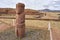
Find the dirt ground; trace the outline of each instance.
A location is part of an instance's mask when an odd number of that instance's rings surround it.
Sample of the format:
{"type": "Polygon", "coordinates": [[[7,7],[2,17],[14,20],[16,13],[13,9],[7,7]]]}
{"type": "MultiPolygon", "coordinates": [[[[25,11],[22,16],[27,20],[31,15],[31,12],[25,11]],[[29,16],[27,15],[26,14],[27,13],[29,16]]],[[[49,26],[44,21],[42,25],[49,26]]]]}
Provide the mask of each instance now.
{"type": "Polygon", "coordinates": [[[60,40],[60,29],[56,27],[57,28],[52,28],[52,34],[53,40],[60,40]]]}
{"type": "Polygon", "coordinates": [[[4,32],[3,31],[10,28],[11,27],[13,27],[11,25],[0,21],[0,32],[4,32]]]}

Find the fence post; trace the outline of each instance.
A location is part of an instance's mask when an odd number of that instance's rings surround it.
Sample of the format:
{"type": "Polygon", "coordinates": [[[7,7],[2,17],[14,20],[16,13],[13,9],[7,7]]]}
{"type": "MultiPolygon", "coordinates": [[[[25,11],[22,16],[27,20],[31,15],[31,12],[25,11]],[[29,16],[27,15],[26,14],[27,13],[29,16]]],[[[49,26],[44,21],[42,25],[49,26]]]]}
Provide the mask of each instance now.
{"type": "Polygon", "coordinates": [[[25,15],[24,11],[25,5],[21,3],[17,3],[19,4],[16,4],[16,33],[17,35],[15,36],[22,38],[25,36],[25,15]]]}

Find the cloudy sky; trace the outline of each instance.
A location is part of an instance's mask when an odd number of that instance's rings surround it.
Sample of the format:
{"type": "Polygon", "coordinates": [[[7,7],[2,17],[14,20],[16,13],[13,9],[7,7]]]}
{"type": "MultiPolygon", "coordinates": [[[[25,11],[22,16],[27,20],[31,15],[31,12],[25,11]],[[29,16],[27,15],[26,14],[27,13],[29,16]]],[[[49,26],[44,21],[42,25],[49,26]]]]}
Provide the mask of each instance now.
{"type": "Polygon", "coordinates": [[[60,10],[60,0],[0,0],[0,8],[15,8],[16,4],[16,3],[21,2],[19,3],[23,3],[27,6],[25,8],[33,9],[38,10],[47,8],[53,10],[60,10]]]}

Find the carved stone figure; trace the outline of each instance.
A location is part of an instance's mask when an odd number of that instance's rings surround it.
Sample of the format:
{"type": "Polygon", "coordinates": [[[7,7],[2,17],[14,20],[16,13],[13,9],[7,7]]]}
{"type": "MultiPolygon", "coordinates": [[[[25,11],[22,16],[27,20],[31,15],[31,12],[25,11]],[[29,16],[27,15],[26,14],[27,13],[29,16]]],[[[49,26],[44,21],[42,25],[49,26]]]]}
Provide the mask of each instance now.
{"type": "Polygon", "coordinates": [[[16,28],[15,26],[16,30],[17,37],[22,37],[20,38],[24,37],[25,33],[25,16],[24,9],[25,5],[21,3],[17,3],[19,4],[16,4],[16,28]]]}

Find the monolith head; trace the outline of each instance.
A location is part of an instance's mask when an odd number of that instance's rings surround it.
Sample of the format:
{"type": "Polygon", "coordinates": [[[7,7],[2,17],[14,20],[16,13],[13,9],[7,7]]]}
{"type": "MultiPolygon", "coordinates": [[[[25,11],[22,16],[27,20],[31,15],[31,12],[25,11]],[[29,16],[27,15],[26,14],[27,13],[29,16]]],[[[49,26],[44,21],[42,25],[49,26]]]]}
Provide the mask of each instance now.
{"type": "Polygon", "coordinates": [[[16,5],[16,13],[18,14],[22,14],[20,13],[24,12],[25,5],[23,3],[19,3],[17,4],[16,5]]]}

